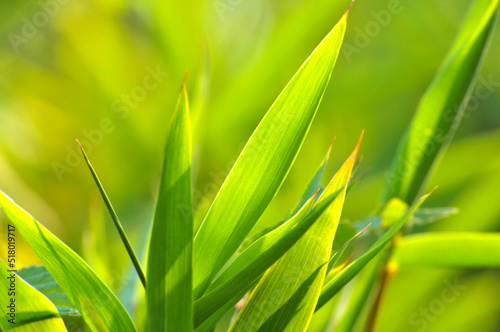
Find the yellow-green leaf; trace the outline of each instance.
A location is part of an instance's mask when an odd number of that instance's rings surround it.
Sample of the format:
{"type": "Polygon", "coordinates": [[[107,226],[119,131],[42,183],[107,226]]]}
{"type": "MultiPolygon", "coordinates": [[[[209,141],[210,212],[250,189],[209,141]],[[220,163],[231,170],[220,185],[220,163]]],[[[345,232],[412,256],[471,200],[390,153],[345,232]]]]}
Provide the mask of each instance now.
{"type": "Polygon", "coordinates": [[[250,138],[220,190],[204,220],[195,238],[194,265],[194,293],[195,299],[199,298],[207,288],[211,280],[238,248],[269,204],[279,189],[290,169],[305,138],[319,105],[328,83],[341,46],[345,30],[347,18],[347,13],[319,45],[294,76],[275,101],[250,138]]]}
{"type": "Polygon", "coordinates": [[[81,314],[85,321],[92,331],[101,332],[122,332],[137,331],[128,313],[112,291],[79,256],[12,200],[0,190],[0,205],[7,216],[34,251],[47,269],[58,283],[81,314]]]}
{"type": "Polygon", "coordinates": [[[307,232],[279,261],[268,270],[254,290],[245,304],[230,331],[305,331],[314,312],[327,270],[331,254],[333,241],[339,221],[349,180],[353,169],[360,143],[332,179],[318,200],[318,204],[329,195],[342,188],[341,192],[330,206],[307,232]]]}

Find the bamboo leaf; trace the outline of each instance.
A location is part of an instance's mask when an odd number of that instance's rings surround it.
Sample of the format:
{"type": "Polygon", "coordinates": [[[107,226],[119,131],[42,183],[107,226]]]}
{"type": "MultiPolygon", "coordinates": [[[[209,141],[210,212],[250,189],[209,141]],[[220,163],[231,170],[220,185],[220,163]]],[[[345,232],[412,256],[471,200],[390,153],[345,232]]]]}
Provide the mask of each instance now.
{"type": "Polygon", "coordinates": [[[383,236],[378,239],[375,244],[373,244],[367,252],[350,264],[331,279],[322,289],[321,294],[317,303],[316,310],[320,309],[325,304],[353,278],[360,272],[362,268],[376,256],[387,244],[392,238],[404,225],[417,208],[425,201],[430,194],[427,194],[422,197],[390,228],[385,232],[383,236]]]}
{"type": "Polygon", "coordinates": [[[418,234],[405,237],[396,243],[391,262],[397,266],[403,267],[414,266],[455,267],[466,268],[496,268],[500,267],[500,233],[484,233],[460,232],[454,233],[444,232],[442,233],[432,233],[418,234]]]}
{"type": "Polygon", "coordinates": [[[27,267],[23,268],[18,271],[18,275],[34,288],[40,292],[45,296],[56,306],[57,310],[61,316],[80,316],[80,314],[76,308],[72,304],[66,294],[52,276],[43,265],[32,265],[27,267]]]}
{"type": "Polygon", "coordinates": [[[85,321],[92,331],[104,332],[111,331],[122,332],[137,331],[128,313],[110,289],[79,256],[14,202],[4,193],[0,190],[0,205],[7,216],[34,251],[47,269],[58,283],[81,314],[85,321]]]}
{"type": "Polygon", "coordinates": [[[255,285],[259,277],[281,257],[299,240],[321,215],[342,191],[338,190],[322,201],[309,212],[309,211],[315,200],[315,196],[311,197],[297,214],[280,227],[257,240],[237,257],[212,283],[204,296],[195,302],[195,328],[213,314],[228,301],[233,299],[233,306],[247,292],[255,285]]]}
{"type": "Polygon", "coordinates": [[[148,280],[147,295],[149,331],[192,331],[193,327],[192,271],[193,237],[192,195],[191,182],[191,134],[188,99],[186,88],[184,81],[167,134],[163,165],[155,214],[152,228],[148,259],[148,280]]]}
{"type": "Polygon", "coordinates": [[[338,225],[343,205],[348,182],[351,176],[358,151],[360,142],[356,148],[332,179],[318,200],[318,204],[330,195],[341,188],[341,192],[313,226],[306,233],[279,261],[268,270],[254,290],[245,304],[230,331],[255,331],[260,330],[293,331],[306,331],[314,311],[321,290],[331,256],[333,239],[338,225]]]}
{"type": "Polygon", "coordinates": [[[499,0],[478,0],[474,5],[441,67],[420,102],[409,129],[400,143],[398,151],[386,180],[383,196],[383,200],[387,201],[393,197],[399,197],[410,205],[424,188],[430,175],[450,141],[459,124],[470,97],[477,73],[481,65],[496,18],[499,5],[499,0]]]}
{"type": "Polygon", "coordinates": [[[56,307],[45,296],[30,285],[18,275],[10,270],[4,262],[0,260],[0,268],[2,272],[0,274],[0,299],[3,313],[0,322],[0,327],[1,331],[31,332],[32,331],[47,332],[54,332],[67,331],[56,307]]]}
{"type": "Polygon", "coordinates": [[[328,83],[342,43],[347,19],[345,14],[339,22],[304,63],[275,101],[250,138],[220,190],[204,220],[195,238],[194,267],[194,295],[196,300],[202,295],[215,275],[235,252],[271,201],[279,189],[290,169],[305,138],[328,83]]]}

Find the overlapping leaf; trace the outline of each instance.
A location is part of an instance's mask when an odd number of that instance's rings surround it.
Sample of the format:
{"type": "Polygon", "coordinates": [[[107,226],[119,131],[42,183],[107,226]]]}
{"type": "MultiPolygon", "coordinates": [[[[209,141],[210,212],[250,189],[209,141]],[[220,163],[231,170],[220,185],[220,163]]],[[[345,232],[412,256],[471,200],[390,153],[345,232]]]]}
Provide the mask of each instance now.
{"type": "Polygon", "coordinates": [[[426,199],[431,194],[427,194],[422,197],[390,228],[386,231],[382,237],[378,239],[376,243],[372,245],[368,251],[341,271],[324,286],[321,292],[321,295],[318,300],[316,310],[320,308],[348,283],[351,279],[359,273],[364,266],[378,254],[379,254],[396,233],[398,233],[414,212],[426,199]]]}
{"type": "Polygon", "coordinates": [[[341,192],[341,189],[337,191],[322,201],[309,212],[315,200],[315,196],[311,197],[297,213],[282,226],[260,238],[239,255],[235,259],[212,283],[204,296],[195,302],[195,328],[213,314],[228,301],[233,300],[233,306],[247,292],[255,285],[259,277],[292,247],[306,232],[328,207],[341,192]]]}
{"type": "Polygon", "coordinates": [[[285,331],[305,331],[314,312],[315,306],[323,284],[331,254],[333,240],[339,221],[349,180],[353,169],[360,143],[332,179],[319,199],[318,204],[329,195],[340,189],[343,189],[332,204],[319,219],[295,245],[274,265],[265,274],[248,299],[230,331],[253,331],[262,330],[285,331]]]}
{"type": "Polygon", "coordinates": [[[67,296],[45,267],[41,265],[33,265],[28,267],[23,268],[18,271],[18,275],[26,281],[30,285],[48,298],[56,307],[61,316],[80,316],[79,312],[76,310],[67,296]]]}
{"type": "Polygon", "coordinates": [[[250,138],[220,190],[204,220],[195,238],[194,267],[194,296],[199,299],[215,275],[237,249],[278,191],[294,161],[311,124],[328,83],[341,46],[345,29],[347,16],[345,15],[315,50],[298,71],[275,101],[250,138]]]}
{"type": "Polygon", "coordinates": [[[5,263],[0,260],[0,267],[1,271],[0,276],[0,286],[2,291],[0,293],[0,300],[2,303],[2,317],[0,320],[0,327],[1,331],[31,332],[31,331],[46,332],[59,332],[66,331],[64,324],[54,304],[42,294],[9,269],[5,263]]]}

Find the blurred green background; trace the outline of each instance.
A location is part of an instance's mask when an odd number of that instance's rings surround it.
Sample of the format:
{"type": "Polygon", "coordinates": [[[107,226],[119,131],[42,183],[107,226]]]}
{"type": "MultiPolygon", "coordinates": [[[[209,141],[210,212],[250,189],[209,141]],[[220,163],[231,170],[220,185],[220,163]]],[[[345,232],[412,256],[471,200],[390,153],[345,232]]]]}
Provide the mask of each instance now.
{"type": "MultiPolygon", "coordinates": [[[[130,286],[130,265],[117,233],[106,215],[97,189],[77,149],[76,138],[82,141],[137,249],[141,251],[149,228],[161,164],[166,129],[186,68],[189,72],[187,83],[193,121],[195,202],[199,222],[249,136],[286,83],[347,8],[348,1],[314,0],[217,0],[176,2],[115,0],[43,0],[39,2],[1,2],[0,11],[0,188],[88,261],[122,298],[130,286]]],[[[274,223],[290,211],[336,135],[329,170],[331,175],[353,148],[362,129],[366,130],[361,151],[365,158],[360,169],[372,168],[348,197],[343,217],[352,220],[366,216],[377,206],[384,177],[399,140],[408,125],[419,100],[440,65],[468,8],[469,1],[360,0],[353,5],[343,46],[332,79],[306,141],[282,189],[255,228],[274,223]]],[[[435,231],[500,231],[500,208],[498,191],[500,187],[500,30],[497,25],[480,73],[476,90],[457,134],[428,187],[440,186],[426,206],[457,206],[461,213],[429,227],[435,231]]],[[[500,331],[500,271],[419,269],[399,271],[388,291],[387,301],[383,304],[377,331],[500,331]],[[428,307],[455,277],[468,288],[438,314],[426,319],[425,327],[411,319],[419,309],[428,307]]],[[[26,265],[39,262],[28,247],[19,242],[18,263],[26,265]]],[[[311,330],[327,326],[330,314],[316,314],[311,330]]]]}

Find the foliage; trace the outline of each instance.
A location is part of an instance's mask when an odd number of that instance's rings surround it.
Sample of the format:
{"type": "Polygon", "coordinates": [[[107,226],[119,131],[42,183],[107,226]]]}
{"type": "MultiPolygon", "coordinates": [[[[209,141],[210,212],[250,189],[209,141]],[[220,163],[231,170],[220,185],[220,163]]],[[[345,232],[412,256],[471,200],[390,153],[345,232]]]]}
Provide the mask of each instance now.
{"type": "MultiPolygon", "coordinates": [[[[399,270],[412,267],[497,268],[500,263],[500,238],[497,233],[461,232],[424,232],[439,221],[457,214],[457,208],[421,207],[430,194],[421,196],[458,127],[472,93],[498,14],[499,0],[477,0],[432,82],[422,97],[414,117],[401,141],[383,188],[382,204],[374,208],[372,214],[351,222],[344,217],[344,206],[348,204],[354,184],[364,181],[357,174],[361,140],[325,187],[320,184],[330,156],[330,150],[294,206],[282,212],[285,218],[252,233],[284,183],[304,143],[326,91],[341,49],[348,24],[349,9],[309,56],[277,97],[246,143],[207,211],[199,210],[195,203],[193,177],[196,155],[193,149],[192,123],[197,122],[191,111],[203,100],[203,80],[198,63],[193,66],[200,85],[194,92],[194,103],[188,97],[187,75],[185,76],[168,128],[156,203],[148,238],[141,242],[146,251],[137,254],[103,186],[82,145],[83,155],[132,264],[134,280],[129,285],[141,283],[145,290],[135,286],[132,294],[118,296],[89,264],[1,190],[0,204],[7,217],[41,260],[44,266],[30,267],[14,272],[19,292],[18,331],[65,331],[68,327],[68,317],[81,317],[91,331],[210,331],[217,329],[236,331],[288,331],[329,330],[350,331],[356,328],[371,331],[381,327],[381,308],[387,300],[388,287],[399,270]],[[326,309],[333,320],[321,327],[320,316],[326,309]],[[139,257],[146,257],[146,274],[142,268],[139,257]]],[[[166,28],[174,24],[159,11],[156,18],[167,20],[157,37],[162,48],[172,56],[172,62],[181,62],[184,56],[197,63],[191,54],[184,54],[182,45],[168,45],[174,31],[166,28]],[[180,47],[169,53],[172,46],[180,47]]],[[[196,35],[196,24],[185,31],[185,36],[196,35]]],[[[12,326],[1,320],[2,330],[9,330],[12,326]]],[[[172,8],[174,12],[189,3],[172,8]]],[[[10,300],[3,291],[4,302],[10,300]]],[[[8,287],[5,276],[2,282],[8,287]]]]}

